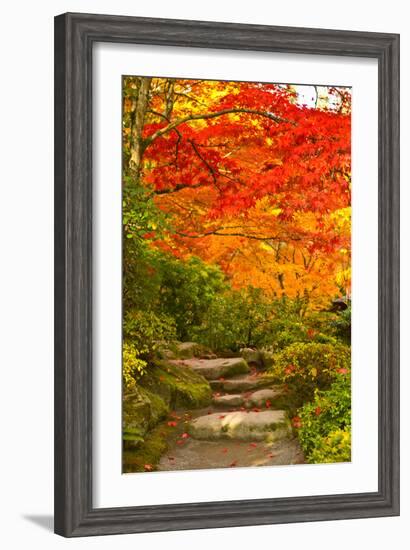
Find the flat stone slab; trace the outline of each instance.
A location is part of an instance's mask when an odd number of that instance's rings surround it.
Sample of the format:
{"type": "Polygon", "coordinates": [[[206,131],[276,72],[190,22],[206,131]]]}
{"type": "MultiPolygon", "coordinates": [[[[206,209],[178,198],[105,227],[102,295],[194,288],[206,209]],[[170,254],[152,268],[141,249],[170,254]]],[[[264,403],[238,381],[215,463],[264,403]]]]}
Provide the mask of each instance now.
{"type": "Polygon", "coordinates": [[[239,407],[245,405],[245,397],[241,394],[227,394],[229,395],[218,396],[213,398],[213,403],[218,406],[227,407],[239,407]]]}
{"type": "Polygon", "coordinates": [[[218,389],[230,393],[240,393],[260,389],[260,388],[273,385],[272,379],[263,376],[247,375],[238,375],[240,376],[235,376],[223,381],[217,380],[210,380],[210,384],[213,389],[218,389]]]}
{"type": "Polygon", "coordinates": [[[283,395],[283,389],[279,387],[269,388],[258,390],[249,395],[246,401],[246,404],[252,406],[264,406],[268,402],[274,402],[274,400],[283,395]]]}
{"type": "Polygon", "coordinates": [[[250,393],[248,392],[244,394],[234,394],[218,395],[213,398],[213,404],[219,407],[225,407],[229,408],[236,407],[241,407],[243,406],[249,408],[266,406],[266,404],[274,404],[275,400],[283,395],[283,388],[276,386],[275,387],[262,389],[250,393]]]}
{"type": "Polygon", "coordinates": [[[236,440],[218,440],[214,441],[198,440],[191,437],[184,440],[184,444],[171,446],[161,459],[157,470],[164,471],[193,470],[219,468],[271,466],[280,465],[304,464],[304,457],[297,437],[282,439],[272,443],[260,441],[255,445],[253,442],[236,440]]]}
{"type": "Polygon", "coordinates": [[[170,361],[174,364],[178,364],[190,367],[191,368],[209,380],[217,380],[221,378],[225,378],[249,372],[250,370],[246,362],[243,358],[239,357],[240,358],[228,358],[206,359],[192,359],[178,360],[170,361]]]}
{"type": "Polygon", "coordinates": [[[268,411],[256,412],[238,411],[224,414],[216,413],[199,417],[191,422],[188,429],[191,436],[196,439],[204,440],[235,439],[253,441],[257,440],[274,441],[292,436],[289,422],[284,411],[280,410],[268,411]]]}

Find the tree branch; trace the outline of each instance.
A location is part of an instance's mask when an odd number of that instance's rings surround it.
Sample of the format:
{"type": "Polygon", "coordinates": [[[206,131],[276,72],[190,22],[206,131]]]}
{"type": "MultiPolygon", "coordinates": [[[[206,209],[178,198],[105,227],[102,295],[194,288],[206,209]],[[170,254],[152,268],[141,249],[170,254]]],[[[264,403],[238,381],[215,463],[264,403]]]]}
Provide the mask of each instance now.
{"type": "Polygon", "coordinates": [[[152,196],[157,195],[162,195],[174,193],[187,188],[194,189],[198,188],[202,186],[208,186],[213,185],[211,181],[207,184],[201,183],[193,184],[183,183],[177,184],[172,188],[162,189],[153,191],[152,196]]]}
{"type": "Polygon", "coordinates": [[[188,238],[201,238],[213,235],[217,236],[232,237],[242,237],[255,240],[262,241],[298,241],[303,238],[299,236],[277,236],[279,235],[271,236],[260,236],[256,235],[237,232],[231,233],[222,233],[218,232],[229,228],[222,227],[215,230],[194,235],[176,231],[177,235],[188,238]]]}
{"type": "Polygon", "coordinates": [[[269,119],[277,123],[289,123],[294,125],[297,123],[275,115],[270,112],[244,108],[233,108],[231,109],[226,109],[211,113],[205,113],[193,115],[188,115],[172,122],[165,127],[156,131],[149,137],[144,140],[145,147],[151,144],[154,140],[171,131],[181,124],[194,120],[205,120],[214,118],[228,114],[241,113],[258,115],[269,119]]]}

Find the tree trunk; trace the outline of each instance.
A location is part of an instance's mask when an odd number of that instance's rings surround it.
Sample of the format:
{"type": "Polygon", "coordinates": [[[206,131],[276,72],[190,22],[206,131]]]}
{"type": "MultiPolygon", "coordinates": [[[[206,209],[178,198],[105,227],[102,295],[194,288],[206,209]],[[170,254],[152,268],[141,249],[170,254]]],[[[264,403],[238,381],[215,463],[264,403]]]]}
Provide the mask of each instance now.
{"type": "Polygon", "coordinates": [[[131,128],[131,154],[129,166],[132,173],[139,177],[140,175],[143,154],[145,149],[142,133],[149,97],[149,93],[152,78],[142,77],[140,80],[140,84],[138,92],[133,100],[133,114],[131,128]]]}

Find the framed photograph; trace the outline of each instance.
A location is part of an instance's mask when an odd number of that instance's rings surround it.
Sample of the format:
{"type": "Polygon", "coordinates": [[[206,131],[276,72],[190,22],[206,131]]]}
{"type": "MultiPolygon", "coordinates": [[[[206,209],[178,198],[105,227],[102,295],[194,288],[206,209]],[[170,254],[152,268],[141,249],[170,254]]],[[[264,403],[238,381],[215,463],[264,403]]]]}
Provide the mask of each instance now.
{"type": "Polygon", "coordinates": [[[55,18],[55,532],[66,537],[388,516],[399,515],[399,35],[390,34],[83,14],[63,14],[55,18]]]}

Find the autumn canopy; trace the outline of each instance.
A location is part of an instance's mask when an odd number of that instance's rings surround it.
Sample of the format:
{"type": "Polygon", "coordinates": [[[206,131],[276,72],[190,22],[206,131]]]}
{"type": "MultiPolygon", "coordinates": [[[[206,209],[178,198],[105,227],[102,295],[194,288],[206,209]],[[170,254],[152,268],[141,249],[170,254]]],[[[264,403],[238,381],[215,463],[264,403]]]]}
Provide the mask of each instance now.
{"type": "Polygon", "coordinates": [[[126,77],[124,81],[124,110],[123,129],[124,151],[124,227],[126,238],[133,239],[137,235],[165,253],[169,253],[184,263],[195,256],[207,264],[219,266],[234,289],[254,287],[273,297],[303,298],[310,309],[321,308],[337,295],[350,294],[350,95],[347,89],[326,88],[321,97],[317,94],[315,103],[305,106],[299,98],[297,86],[269,84],[138,77],[126,77]],[[145,213],[136,210],[136,200],[145,206],[145,213]]]}

